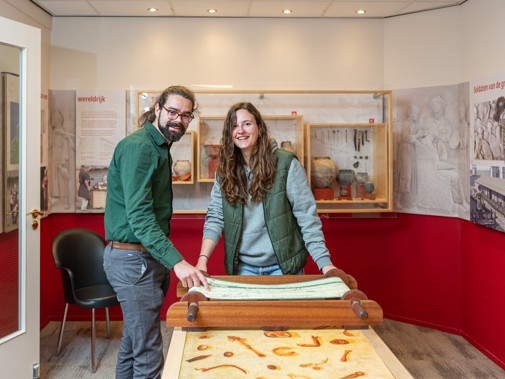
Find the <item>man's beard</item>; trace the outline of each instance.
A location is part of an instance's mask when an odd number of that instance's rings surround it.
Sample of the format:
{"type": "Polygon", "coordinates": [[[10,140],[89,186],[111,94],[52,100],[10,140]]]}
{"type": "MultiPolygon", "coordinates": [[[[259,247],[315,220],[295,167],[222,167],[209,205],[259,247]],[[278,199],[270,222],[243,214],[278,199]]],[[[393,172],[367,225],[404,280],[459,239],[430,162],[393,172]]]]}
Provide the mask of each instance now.
{"type": "Polygon", "coordinates": [[[158,125],[160,131],[164,137],[168,140],[172,142],[176,142],[180,140],[185,133],[186,129],[185,128],[181,123],[173,122],[167,122],[165,126],[158,125]],[[180,129],[178,130],[171,130],[170,127],[176,127],[180,129]]]}

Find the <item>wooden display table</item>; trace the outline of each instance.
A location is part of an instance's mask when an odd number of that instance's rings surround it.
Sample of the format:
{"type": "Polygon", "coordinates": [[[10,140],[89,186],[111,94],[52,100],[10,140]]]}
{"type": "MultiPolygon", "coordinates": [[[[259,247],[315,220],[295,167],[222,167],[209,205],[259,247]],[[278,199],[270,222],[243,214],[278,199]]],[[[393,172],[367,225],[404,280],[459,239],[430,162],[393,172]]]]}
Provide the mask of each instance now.
{"type": "MultiPolygon", "coordinates": [[[[338,298],[324,290],[312,300],[289,299],[267,300],[215,300],[203,297],[178,285],[177,294],[182,297],[180,302],[174,304],[167,310],[167,326],[174,328],[162,379],[218,378],[284,378],[299,379],[372,377],[377,378],[413,378],[369,326],[382,323],[382,310],[377,303],[368,299],[357,287],[356,281],[350,276],[348,290],[344,295],[338,294],[338,298]]],[[[213,277],[230,282],[231,291],[244,289],[238,283],[256,286],[285,286],[290,290],[306,283],[319,283],[328,279],[318,275],[298,275],[294,276],[225,276],[213,277]]]]}

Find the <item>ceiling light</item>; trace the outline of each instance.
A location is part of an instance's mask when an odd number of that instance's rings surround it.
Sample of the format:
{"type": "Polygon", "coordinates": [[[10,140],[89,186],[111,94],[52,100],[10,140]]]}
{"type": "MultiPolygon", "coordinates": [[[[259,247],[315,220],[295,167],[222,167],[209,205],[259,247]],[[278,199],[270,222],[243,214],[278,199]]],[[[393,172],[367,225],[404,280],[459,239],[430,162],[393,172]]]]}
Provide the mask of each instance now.
{"type": "Polygon", "coordinates": [[[282,13],[287,14],[291,14],[293,11],[289,9],[286,9],[282,11],[282,13]]]}
{"type": "Polygon", "coordinates": [[[366,13],[366,10],[359,9],[361,10],[357,10],[356,13],[361,15],[366,13]]]}
{"type": "Polygon", "coordinates": [[[147,9],[149,10],[147,11],[152,12],[156,12],[159,10],[156,8],[152,7],[147,9]]]}
{"type": "Polygon", "coordinates": [[[217,13],[217,9],[208,9],[207,12],[210,13],[217,13]]]}

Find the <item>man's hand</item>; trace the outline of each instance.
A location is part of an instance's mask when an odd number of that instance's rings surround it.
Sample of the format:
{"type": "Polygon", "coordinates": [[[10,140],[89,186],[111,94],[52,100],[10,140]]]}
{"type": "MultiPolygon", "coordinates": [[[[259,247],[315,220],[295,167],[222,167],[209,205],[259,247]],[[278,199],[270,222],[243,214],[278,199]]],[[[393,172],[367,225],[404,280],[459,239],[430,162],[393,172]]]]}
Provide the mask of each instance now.
{"type": "Polygon", "coordinates": [[[173,269],[178,279],[180,280],[183,287],[188,288],[195,286],[203,285],[207,291],[209,289],[207,280],[205,276],[201,271],[184,260],[183,260],[174,265],[173,269]]]}

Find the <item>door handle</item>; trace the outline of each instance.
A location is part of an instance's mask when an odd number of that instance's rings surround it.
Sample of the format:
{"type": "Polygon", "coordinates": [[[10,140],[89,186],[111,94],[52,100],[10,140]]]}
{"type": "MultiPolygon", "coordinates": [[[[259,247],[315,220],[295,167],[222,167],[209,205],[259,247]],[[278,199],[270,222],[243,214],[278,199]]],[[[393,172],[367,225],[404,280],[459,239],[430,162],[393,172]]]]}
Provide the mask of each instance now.
{"type": "Polygon", "coordinates": [[[26,216],[33,215],[31,216],[35,219],[39,217],[43,216],[46,214],[42,211],[37,210],[39,209],[33,209],[25,215],[28,215],[26,216]]]}
{"type": "Polygon", "coordinates": [[[33,219],[32,224],[32,229],[35,230],[39,227],[38,217],[44,216],[46,214],[42,211],[37,210],[39,209],[33,209],[25,215],[28,215],[26,216],[32,215],[33,219]]]}

